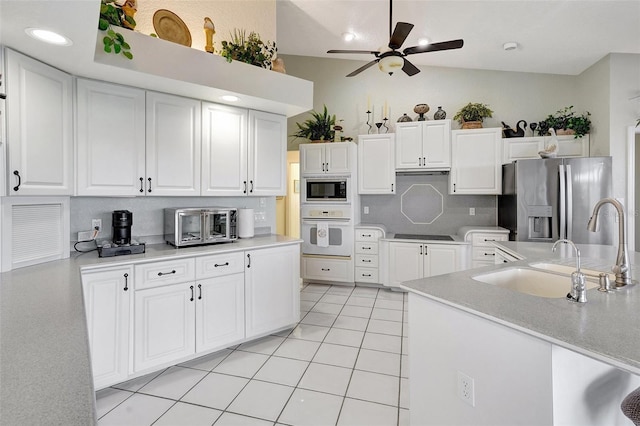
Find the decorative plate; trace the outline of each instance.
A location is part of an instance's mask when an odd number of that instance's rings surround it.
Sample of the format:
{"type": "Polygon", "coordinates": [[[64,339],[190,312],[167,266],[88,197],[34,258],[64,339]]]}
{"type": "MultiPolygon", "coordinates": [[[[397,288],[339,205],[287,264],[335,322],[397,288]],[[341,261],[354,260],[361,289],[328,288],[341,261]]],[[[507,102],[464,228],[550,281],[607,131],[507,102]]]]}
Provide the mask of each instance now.
{"type": "Polygon", "coordinates": [[[170,11],[165,9],[159,9],[154,13],[153,20],[153,24],[155,31],[159,38],[186,46],[191,48],[192,41],[190,31],[186,25],[177,15],[170,11]]]}

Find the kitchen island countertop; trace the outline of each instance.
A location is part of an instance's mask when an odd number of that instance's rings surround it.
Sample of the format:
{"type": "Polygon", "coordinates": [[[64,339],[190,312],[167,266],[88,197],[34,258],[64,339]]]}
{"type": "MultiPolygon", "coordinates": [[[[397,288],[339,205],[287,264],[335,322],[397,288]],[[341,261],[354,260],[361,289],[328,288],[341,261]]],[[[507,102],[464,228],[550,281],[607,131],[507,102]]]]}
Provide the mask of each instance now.
{"type": "Polygon", "coordinates": [[[177,249],[164,244],[147,245],[145,254],[98,258],[97,252],[72,254],[70,258],[18,269],[0,274],[0,424],[13,425],[42,424],[89,425],[96,423],[95,401],[80,271],[100,267],[147,262],[179,257],[188,257],[270,247],[286,244],[297,244],[302,240],[276,235],[266,235],[242,240],[232,243],[177,249]]]}
{"type": "MultiPolygon", "coordinates": [[[[550,243],[500,242],[493,244],[525,258],[519,261],[405,282],[402,287],[411,292],[503,325],[604,362],[636,375],[640,375],[640,342],[637,331],[640,320],[640,289],[634,284],[610,293],[603,293],[594,288],[587,291],[587,304],[573,303],[562,298],[556,299],[538,297],[476,281],[471,277],[496,270],[516,267],[528,267],[531,263],[542,261],[574,265],[575,261],[569,247],[563,245],[556,254],[552,252],[550,243]]],[[[618,247],[594,245],[578,245],[582,253],[582,263],[585,268],[609,271],[615,260],[618,247]]],[[[633,278],[638,279],[637,269],[640,264],[640,253],[629,252],[633,278]]],[[[570,278],[567,276],[567,293],[570,288],[570,278]]]]}

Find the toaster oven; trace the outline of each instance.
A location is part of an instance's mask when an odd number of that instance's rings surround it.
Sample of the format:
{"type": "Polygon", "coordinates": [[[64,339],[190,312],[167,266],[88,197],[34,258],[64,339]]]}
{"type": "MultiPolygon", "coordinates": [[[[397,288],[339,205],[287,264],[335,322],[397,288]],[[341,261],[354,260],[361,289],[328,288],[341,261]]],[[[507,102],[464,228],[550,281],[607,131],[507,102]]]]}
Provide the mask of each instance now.
{"type": "Polygon", "coordinates": [[[237,208],[208,207],[206,208],[164,208],[164,237],[166,242],[177,247],[216,243],[231,242],[237,240],[237,208]]]}

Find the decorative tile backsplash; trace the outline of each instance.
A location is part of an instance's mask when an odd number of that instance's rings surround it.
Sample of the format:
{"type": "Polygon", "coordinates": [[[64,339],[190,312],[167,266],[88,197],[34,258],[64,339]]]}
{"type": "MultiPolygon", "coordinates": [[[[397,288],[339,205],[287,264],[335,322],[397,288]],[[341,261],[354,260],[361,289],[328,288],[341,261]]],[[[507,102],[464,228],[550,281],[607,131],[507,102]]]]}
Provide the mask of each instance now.
{"type": "Polygon", "coordinates": [[[490,195],[448,195],[448,175],[396,175],[396,195],[361,195],[361,208],[369,206],[369,214],[361,214],[361,223],[380,223],[385,225],[389,233],[440,234],[455,234],[460,227],[472,225],[481,226],[497,226],[497,197],[490,195]],[[469,216],[469,208],[475,208],[475,216],[469,216]]]}

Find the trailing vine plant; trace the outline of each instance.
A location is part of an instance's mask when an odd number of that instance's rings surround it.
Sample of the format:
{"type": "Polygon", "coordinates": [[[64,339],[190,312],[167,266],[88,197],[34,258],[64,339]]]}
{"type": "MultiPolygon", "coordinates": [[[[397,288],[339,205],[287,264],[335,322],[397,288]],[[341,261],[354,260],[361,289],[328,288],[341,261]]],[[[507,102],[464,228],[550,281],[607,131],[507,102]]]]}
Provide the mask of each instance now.
{"type": "Polygon", "coordinates": [[[119,5],[113,0],[101,0],[101,6],[98,29],[106,32],[103,38],[104,51],[108,53],[121,54],[130,60],[133,59],[133,55],[130,51],[130,46],[125,40],[124,36],[120,33],[115,31],[112,27],[115,26],[131,29],[135,28],[136,23],[133,17],[133,13],[127,13],[127,8],[133,10],[126,2],[124,6],[119,5]]]}

